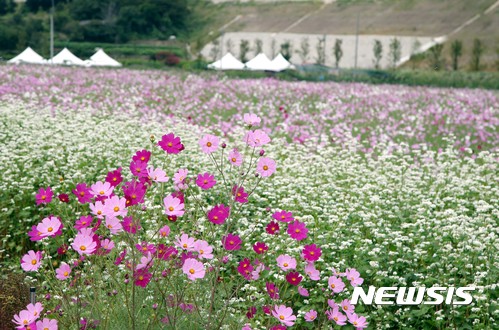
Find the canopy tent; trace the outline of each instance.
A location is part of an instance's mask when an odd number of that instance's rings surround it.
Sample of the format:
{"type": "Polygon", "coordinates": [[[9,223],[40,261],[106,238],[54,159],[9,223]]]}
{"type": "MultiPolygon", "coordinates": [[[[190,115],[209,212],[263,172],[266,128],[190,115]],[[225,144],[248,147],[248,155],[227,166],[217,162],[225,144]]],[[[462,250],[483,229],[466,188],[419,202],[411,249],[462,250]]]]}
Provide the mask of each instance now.
{"type": "Polygon", "coordinates": [[[101,49],[99,48],[95,54],[91,56],[89,60],[83,61],[89,66],[101,66],[116,67],[120,67],[123,65],[122,64],[112,58],[108,55],[101,49]]]}
{"type": "Polygon", "coordinates": [[[271,62],[272,66],[272,71],[276,71],[277,72],[282,71],[288,69],[293,69],[295,68],[289,61],[288,62],[280,52],[271,62]]]}
{"type": "Polygon", "coordinates": [[[36,64],[45,64],[46,60],[33,50],[29,47],[27,47],[24,51],[15,57],[8,61],[8,63],[17,64],[25,63],[36,64]]]}
{"type": "Polygon", "coordinates": [[[80,59],[73,54],[66,48],[65,48],[55,56],[52,59],[52,63],[54,64],[69,65],[84,66],[86,65],[84,61],[80,59]]]}
{"type": "Polygon", "coordinates": [[[264,53],[259,53],[258,55],[251,60],[246,63],[246,67],[250,70],[259,71],[257,70],[270,71],[274,71],[272,63],[267,57],[264,53]]]}
{"type": "Polygon", "coordinates": [[[238,60],[237,60],[230,52],[225,55],[219,60],[212,63],[207,66],[208,68],[218,70],[241,70],[245,67],[243,63],[238,60]]]}

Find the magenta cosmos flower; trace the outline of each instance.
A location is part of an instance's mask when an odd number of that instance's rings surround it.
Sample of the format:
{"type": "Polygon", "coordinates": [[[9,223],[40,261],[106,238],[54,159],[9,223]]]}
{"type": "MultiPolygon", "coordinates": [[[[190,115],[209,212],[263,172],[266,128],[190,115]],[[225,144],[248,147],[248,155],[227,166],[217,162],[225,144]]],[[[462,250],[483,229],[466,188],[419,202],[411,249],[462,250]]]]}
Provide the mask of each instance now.
{"type": "Polygon", "coordinates": [[[252,274],[251,274],[254,268],[253,267],[249,259],[246,258],[239,262],[237,269],[237,270],[245,279],[249,280],[252,278],[252,274]]]}
{"type": "Polygon", "coordinates": [[[317,261],[320,257],[322,254],[322,252],[320,248],[315,245],[317,244],[310,244],[312,245],[308,245],[304,246],[302,253],[302,256],[305,260],[310,261],[317,261]]]}
{"type": "Polygon", "coordinates": [[[214,152],[218,149],[219,143],[219,138],[216,136],[209,134],[204,135],[199,141],[199,144],[201,148],[204,153],[209,154],[214,152]]]}
{"type": "Polygon", "coordinates": [[[89,187],[84,183],[79,183],[76,187],[72,192],[78,199],[79,203],[84,204],[90,202],[93,196],[89,187]]]}
{"type": "Polygon", "coordinates": [[[292,215],[292,212],[282,210],[277,212],[276,212],[271,216],[278,221],[288,223],[295,220],[292,215]]]}
{"type": "Polygon", "coordinates": [[[277,257],[276,260],[279,267],[284,271],[292,270],[296,269],[296,265],[297,265],[296,259],[286,254],[285,254],[277,257]]]}
{"type": "Polygon", "coordinates": [[[297,272],[289,272],[286,276],[286,281],[290,284],[296,286],[302,281],[303,277],[297,272]]]}
{"type": "Polygon", "coordinates": [[[152,277],[152,273],[150,273],[147,269],[141,268],[143,269],[136,270],[134,273],[134,283],[137,287],[138,286],[145,288],[148,284],[150,281],[152,277]]]}
{"type": "Polygon", "coordinates": [[[181,203],[180,199],[170,195],[164,198],[164,200],[165,212],[167,216],[181,216],[185,213],[184,209],[184,205],[185,204],[181,203]]]}
{"type": "Polygon", "coordinates": [[[124,183],[122,187],[126,200],[126,206],[130,206],[135,205],[142,203],[143,203],[145,194],[146,193],[146,189],[143,183],[133,180],[132,181],[124,183]]]}
{"type": "Polygon", "coordinates": [[[89,227],[92,224],[93,220],[91,216],[89,215],[85,216],[81,216],[75,223],[74,228],[77,230],[81,230],[81,229],[89,227]]]}
{"type": "Polygon", "coordinates": [[[307,238],[308,229],[306,227],[305,223],[300,222],[296,220],[295,221],[295,222],[290,224],[288,227],[287,232],[290,236],[292,238],[298,241],[302,240],[306,238],[307,238]]]}
{"type": "Polygon", "coordinates": [[[123,180],[123,178],[121,174],[121,167],[116,170],[108,172],[107,176],[105,181],[111,184],[111,186],[115,187],[119,185],[123,180]]]}
{"type": "Polygon", "coordinates": [[[64,203],[69,203],[69,196],[66,194],[59,194],[58,197],[59,200],[64,203]]]}
{"type": "Polygon", "coordinates": [[[168,236],[169,235],[171,231],[168,225],[166,225],[161,228],[160,227],[159,233],[160,237],[164,238],[168,236]]]}
{"type": "Polygon", "coordinates": [[[353,313],[350,314],[348,314],[347,313],[349,322],[357,329],[362,329],[367,327],[368,323],[366,322],[366,318],[362,316],[358,316],[357,314],[353,313]]]}
{"type": "Polygon", "coordinates": [[[72,244],[71,245],[75,251],[76,251],[81,255],[88,255],[92,254],[95,250],[97,246],[96,242],[93,239],[93,237],[82,233],[78,233],[75,238],[72,244]]]}
{"type": "Polygon", "coordinates": [[[205,174],[199,174],[197,178],[196,183],[198,186],[204,190],[207,190],[213,187],[216,183],[214,176],[208,173],[203,173],[205,174]]]}
{"type": "Polygon", "coordinates": [[[328,287],[335,293],[337,293],[342,292],[345,287],[345,285],[342,279],[335,276],[331,276],[328,280],[328,287]]]}
{"type": "Polygon", "coordinates": [[[309,293],[307,289],[301,286],[298,286],[298,292],[301,296],[308,297],[309,295],[309,293]]]}
{"type": "Polygon", "coordinates": [[[230,210],[230,207],[226,206],[223,204],[219,204],[214,207],[209,211],[207,215],[210,222],[214,223],[219,225],[224,223],[227,218],[228,218],[230,210]]]}
{"type": "Polygon", "coordinates": [[[149,162],[151,156],[151,152],[148,151],[144,149],[145,150],[137,151],[136,153],[132,158],[133,161],[139,161],[147,163],[149,162]]]}
{"type": "Polygon", "coordinates": [[[266,282],[266,289],[268,294],[271,299],[279,299],[279,291],[276,285],[275,284],[270,282],[266,282]]]}
{"type": "Polygon", "coordinates": [[[347,269],[345,273],[346,278],[350,281],[351,285],[354,286],[354,287],[362,284],[364,280],[360,277],[360,273],[355,269],[347,269]]]}
{"type": "Polygon", "coordinates": [[[274,221],[272,221],[267,225],[266,229],[267,233],[271,234],[272,235],[276,235],[280,232],[279,231],[280,228],[278,223],[274,221]]]}
{"type": "Polygon", "coordinates": [[[41,264],[40,262],[42,258],[42,254],[41,251],[33,252],[35,251],[31,250],[21,258],[21,266],[24,271],[37,271],[41,264]]]}
{"type": "Polygon", "coordinates": [[[70,273],[71,273],[71,268],[67,263],[63,262],[62,262],[59,268],[56,269],[56,278],[60,280],[64,280],[68,278],[70,273]]]}
{"type": "Polygon", "coordinates": [[[291,307],[286,307],[285,305],[281,305],[279,306],[275,305],[272,314],[278,321],[287,326],[293,326],[295,322],[296,318],[297,317],[293,315],[293,311],[291,307]]]}
{"type": "Polygon", "coordinates": [[[238,235],[234,235],[230,233],[228,234],[222,238],[222,245],[223,243],[225,249],[229,251],[238,250],[241,248],[242,241],[238,235]]]}
{"type": "Polygon", "coordinates": [[[175,137],[173,133],[168,133],[170,134],[163,135],[161,141],[158,142],[158,146],[159,146],[165,151],[169,154],[177,154],[181,152],[184,148],[184,146],[181,142],[180,138],[179,137],[175,137]]]}
{"type": "Polygon", "coordinates": [[[43,219],[41,223],[38,224],[36,228],[39,233],[39,236],[44,237],[56,236],[56,235],[61,228],[62,224],[60,220],[56,217],[51,216],[53,217],[48,217],[43,219]]]}
{"type": "Polygon", "coordinates": [[[258,254],[263,254],[268,250],[268,246],[263,242],[258,242],[253,245],[253,250],[258,254]]]}
{"type": "Polygon", "coordinates": [[[243,115],[243,119],[246,124],[250,126],[254,126],[260,124],[261,120],[262,119],[255,114],[251,113],[248,114],[245,114],[243,115]]]}
{"type": "Polygon", "coordinates": [[[235,201],[241,203],[247,203],[248,201],[248,193],[245,192],[243,186],[239,187],[236,185],[234,185],[232,189],[232,193],[235,198],[235,201]]]}
{"type": "Polygon", "coordinates": [[[305,313],[304,317],[305,321],[309,322],[313,322],[317,317],[317,311],[313,310],[308,311],[310,312],[305,313]]]}
{"type": "Polygon", "coordinates": [[[133,175],[138,177],[140,178],[144,177],[148,177],[147,165],[149,165],[145,162],[143,162],[139,160],[135,161],[132,161],[130,164],[130,170],[133,175]]]}
{"type": "Polygon", "coordinates": [[[243,159],[242,155],[239,153],[237,149],[233,149],[228,155],[228,159],[230,164],[236,166],[241,166],[243,159]]]}
{"type": "Polygon", "coordinates": [[[53,192],[50,187],[45,188],[47,189],[40,188],[38,192],[35,197],[36,199],[36,204],[38,205],[43,204],[47,204],[51,202],[51,200],[52,202],[53,192]]]}
{"type": "Polygon", "coordinates": [[[191,258],[187,258],[189,259],[186,259],[182,267],[183,273],[187,275],[188,279],[194,281],[199,278],[204,278],[205,274],[204,264],[200,262],[195,259],[191,258]]]}
{"type": "Polygon", "coordinates": [[[45,318],[42,320],[40,320],[36,322],[36,329],[49,330],[58,330],[58,321],[55,319],[51,319],[45,318]]]}
{"type": "Polygon", "coordinates": [[[276,168],[276,162],[269,158],[263,157],[259,159],[257,166],[257,172],[263,177],[268,177],[270,176],[275,172],[276,168]]]}
{"type": "Polygon", "coordinates": [[[105,197],[109,197],[112,193],[114,189],[114,187],[108,182],[103,182],[99,181],[89,187],[91,188],[91,192],[94,196],[105,197]]]}

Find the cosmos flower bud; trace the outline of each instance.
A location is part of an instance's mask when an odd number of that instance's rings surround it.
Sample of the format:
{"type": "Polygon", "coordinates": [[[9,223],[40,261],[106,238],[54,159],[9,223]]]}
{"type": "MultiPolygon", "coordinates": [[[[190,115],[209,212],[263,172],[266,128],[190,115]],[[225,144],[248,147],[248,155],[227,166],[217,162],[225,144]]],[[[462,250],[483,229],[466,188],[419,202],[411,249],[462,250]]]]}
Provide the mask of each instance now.
{"type": "Polygon", "coordinates": [[[151,143],[155,143],[155,136],[154,135],[150,135],[150,139],[151,143]]]}
{"type": "Polygon", "coordinates": [[[261,149],[259,155],[262,156],[266,153],[265,152],[262,148],[262,151],[261,149]]]}
{"type": "Polygon", "coordinates": [[[222,143],[221,148],[224,149],[227,147],[226,143],[222,143]]]}

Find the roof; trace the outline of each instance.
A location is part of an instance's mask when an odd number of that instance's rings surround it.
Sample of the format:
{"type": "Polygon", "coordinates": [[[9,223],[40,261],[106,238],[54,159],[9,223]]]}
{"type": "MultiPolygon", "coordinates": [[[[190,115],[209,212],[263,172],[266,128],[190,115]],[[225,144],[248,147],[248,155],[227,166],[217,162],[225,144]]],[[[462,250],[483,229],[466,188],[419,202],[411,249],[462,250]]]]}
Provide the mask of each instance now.
{"type": "Polygon", "coordinates": [[[86,64],[90,66],[105,66],[116,67],[120,67],[123,65],[122,64],[112,58],[103,51],[103,49],[98,49],[96,53],[95,54],[91,56],[89,60],[85,61],[86,64]]]}
{"type": "Polygon", "coordinates": [[[15,57],[8,61],[8,63],[18,64],[23,63],[38,64],[42,64],[46,63],[46,60],[32,49],[28,46],[24,51],[15,57]]]}
{"type": "Polygon", "coordinates": [[[259,53],[258,55],[251,60],[246,63],[246,67],[250,70],[259,71],[275,71],[272,63],[267,57],[264,53],[259,53]]]}
{"type": "Polygon", "coordinates": [[[51,63],[55,64],[68,65],[84,66],[86,65],[84,61],[80,59],[73,54],[66,48],[65,48],[55,56],[52,58],[51,63]]]}
{"type": "Polygon", "coordinates": [[[222,70],[241,70],[245,68],[244,64],[238,60],[229,52],[221,58],[221,59],[210,64],[207,67],[211,69],[222,70]]]}

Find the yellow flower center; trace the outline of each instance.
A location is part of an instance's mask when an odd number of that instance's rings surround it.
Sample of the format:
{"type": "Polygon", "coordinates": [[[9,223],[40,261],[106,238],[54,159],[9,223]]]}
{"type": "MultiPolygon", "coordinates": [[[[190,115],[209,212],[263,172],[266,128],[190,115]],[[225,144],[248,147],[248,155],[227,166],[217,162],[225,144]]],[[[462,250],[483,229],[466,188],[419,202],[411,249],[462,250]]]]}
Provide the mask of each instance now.
{"type": "Polygon", "coordinates": [[[69,274],[66,270],[63,274],[64,276],[68,276],[69,274]]]}
{"type": "MultiPolygon", "coordinates": [[[[86,221],[82,221],[81,223],[82,225],[86,225],[87,222],[86,221]]],[[[99,210],[99,212],[100,212],[100,211],[99,210]]]]}
{"type": "Polygon", "coordinates": [[[195,270],[191,268],[189,271],[190,274],[194,274],[195,272],[195,270]]]}
{"type": "Polygon", "coordinates": [[[32,265],[36,265],[37,261],[38,260],[33,260],[31,261],[32,265]]]}
{"type": "Polygon", "coordinates": [[[143,248],[143,251],[147,251],[147,247],[145,245],[143,248]]]}
{"type": "Polygon", "coordinates": [[[84,191],[80,192],[80,196],[82,196],[82,197],[86,194],[83,192],[84,191]]]}
{"type": "Polygon", "coordinates": [[[296,229],[295,232],[298,233],[301,231],[298,229],[296,229]]]}
{"type": "Polygon", "coordinates": [[[141,171],[141,169],[140,168],[136,168],[136,171],[140,173],[141,171]]]}
{"type": "Polygon", "coordinates": [[[172,143],[170,142],[168,142],[167,146],[170,147],[172,147],[172,143]]]}
{"type": "Polygon", "coordinates": [[[310,317],[311,320],[315,319],[315,317],[316,316],[312,315],[310,317]]]}
{"type": "Polygon", "coordinates": [[[348,310],[348,306],[343,306],[343,308],[345,311],[348,310]]]}
{"type": "Polygon", "coordinates": [[[42,195],[41,199],[44,200],[46,199],[46,196],[44,195],[42,195]]]}
{"type": "Polygon", "coordinates": [[[51,228],[50,226],[47,230],[48,232],[52,232],[53,230],[52,226],[51,228]]]}
{"type": "Polygon", "coordinates": [[[144,161],[145,159],[145,157],[143,155],[140,159],[142,160],[140,161],[144,161]]]}
{"type": "Polygon", "coordinates": [[[112,182],[114,182],[118,181],[117,180],[116,176],[115,178],[114,176],[112,180],[114,181],[112,182]]]}
{"type": "Polygon", "coordinates": [[[234,241],[233,242],[232,240],[228,242],[232,245],[234,244],[234,241]]]}
{"type": "Polygon", "coordinates": [[[183,244],[183,248],[187,248],[188,245],[187,244],[183,244]]]}
{"type": "Polygon", "coordinates": [[[82,245],[81,247],[80,245],[80,250],[85,251],[86,250],[86,246],[82,245]]]}
{"type": "Polygon", "coordinates": [[[263,168],[263,170],[266,170],[264,171],[268,170],[268,166],[266,165],[264,165],[263,168]]]}
{"type": "Polygon", "coordinates": [[[214,220],[218,220],[218,216],[214,216],[213,218],[214,220]]]}
{"type": "Polygon", "coordinates": [[[134,195],[133,193],[131,197],[133,198],[131,199],[133,199],[137,198],[136,197],[135,193],[134,195]]]}
{"type": "Polygon", "coordinates": [[[338,317],[336,316],[332,318],[336,321],[338,321],[338,317]]]}
{"type": "Polygon", "coordinates": [[[314,255],[314,251],[312,251],[311,250],[310,255],[314,255]]]}
{"type": "Polygon", "coordinates": [[[203,183],[206,184],[209,182],[206,180],[204,180],[203,183]]]}
{"type": "Polygon", "coordinates": [[[104,195],[105,192],[101,190],[99,193],[100,195],[104,195]]]}
{"type": "Polygon", "coordinates": [[[357,326],[357,324],[358,324],[356,320],[355,322],[354,320],[353,325],[357,326]]]}
{"type": "Polygon", "coordinates": [[[199,254],[203,254],[204,252],[204,250],[199,250],[199,254]]]}
{"type": "Polygon", "coordinates": [[[174,207],[170,206],[169,209],[169,211],[174,211],[174,207]]]}
{"type": "Polygon", "coordinates": [[[284,320],[286,318],[282,315],[280,315],[279,318],[280,320],[284,320]]]}
{"type": "Polygon", "coordinates": [[[288,267],[288,263],[284,263],[283,265],[284,267],[288,267]]]}
{"type": "Polygon", "coordinates": [[[102,213],[101,209],[100,211],[99,209],[97,212],[98,215],[101,215],[102,213]]]}
{"type": "Polygon", "coordinates": [[[330,286],[332,286],[330,287],[334,289],[335,288],[335,284],[333,282],[330,286]]]}
{"type": "Polygon", "coordinates": [[[237,160],[234,156],[231,160],[231,161],[235,163],[237,160]]]}
{"type": "Polygon", "coordinates": [[[114,209],[115,212],[118,212],[120,210],[118,206],[115,206],[114,209]]]}
{"type": "Polygon", "coordinates": [[[211,142],[207,142],[206,146],[207,144],[207,147],[211,147],[212,145],[212,143],[211,142]]]}
{"type": "Polygon", "coordinates": [[[144,278],[141,274],[138,279],[139,279],[141,282],[144,278]]]}

